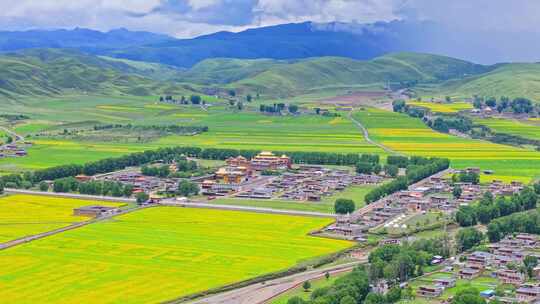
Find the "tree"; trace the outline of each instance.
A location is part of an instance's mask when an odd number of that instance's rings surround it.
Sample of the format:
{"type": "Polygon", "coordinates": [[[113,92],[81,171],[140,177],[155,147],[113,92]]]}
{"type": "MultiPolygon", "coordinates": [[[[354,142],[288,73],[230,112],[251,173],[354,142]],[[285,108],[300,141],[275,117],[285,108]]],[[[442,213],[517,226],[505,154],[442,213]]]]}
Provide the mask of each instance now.
{"type": "Polygon", "coordinates": [[[0,183],[0,195],[4,194],[4,184],[1,180],[0,183]]]}
{"type": "Polygon", "coordinates": [[[348,295],[347,295],[342,298],[341,299],[339,303],[340,304],[355,304],[357,303],[355,299],[352,296],[348,295]]]}
{"type": "Polygon", "coordinates": [[[458,247],[459,251],[465,251],[470,249],[480,244],[484,237],[482,233],[474,228],[464,228],[458,232],[456,236],[456,240],[458,247]]]}
{"type": "Polygon", "coordinates": [[[201,103],[201,97],[198,95],[191,95],[190,98],[191,103],[197,105],[201,103]]]}
{"type": "Polygon", "coordinates": [[[385,301],[384,296],[381,295],[376,293],[370,292],[367,296],[364,302],[364,304],[381,304],[385,303],[385,301]]]}
{"type": "Polygon", "coordinates": [[[349,214],[355,211],[355,205],[354,200],[341,198],[336,200],[334,206],[334,210],[336,214],[349,214]]]}
{"type": "Polygon", "coordinates": [[[453,188],[452,193],[454,198],[459,199],[461,197],[462,193],[462,188],[458,185],[453,188]]]}
{"type": "Polygon", "coordinates": [[[363,161],[356,163],[356,172],[362,174],[370,174],[374,172],[374,164],[370,162],[363,161]]]}
{"type": "Polygon", "coordinates": [[[327,281],[330,277],[330,273],[329,272],[325,272],[325,279],[327,279],[327,281]]]}
{"type": "Polygon", "coordinates": [[[252,99],[252,95],[248,94],[246,97],[246,100],[248,103],[252,101],[253,97],[252,99]]]}
{"type": "Polygon", "coordinates": [[[183,196],[187,196],[187,197],[198,194],[200,189],[196,183],[188,181],[189,180],[181,180],[178,186],[178,194],[183,196]]]}
{"type": "Polygon", "coordinates": [[[292,104],[288,106],[288,110],[289,112],[295,114],[293,113],[297,113],[298,109],[298,106],[294,104],[292,104]]]}
{"type": "Polygon", "coordinates": [[[389,164],[386,164],[384,168],[386,174],[391,177],[396,177],[398,174],[399,170],[398,166],[389,164]]]}
{"type": "Polygon", "coordinates": [[[451,304],[484,304],[486,303],[485,299],[480,296],[478,291],[476,288],[470,287],[472,288],[461,289],[463,290],[458,291],[452,300],[451,304]]]}
{"type": "Polygon", "coordinates": [[[42,181],[41,183],[40,181],[39,187],[40,191],[44,192],[48,191],[49,187],[49,186],[46,182],[42,181]]]}
{"type": "Polygon", "coordinates": [[[307,303],[307,302],[298,296],[297,296],[290,298],[287,302],[287,304],[303,304],[307,303]]]}
{"type": "Polygon", "coordinates": [[[307,292],[311,287],[311,283],[308,281],[310,280],[306,281],[302,284],[302,288],[307,292]]]}
{"type": "Polygon", "coordinates": [[[136,199],[137,203],[141,204],[147,202],[149,199],[149,195],[147,193],[143,192],[139,192],[138,194],[137,192],[136,199]]]}
{"type": "Polygon", "coordinates": [[[236,94],[235,90],[232,90],[232,89],[228,91],[229,96],[234,97],[236,96],[236,94]]]}
{"type": "Polygon", "coordinates": [[[399,286],[395,286],[391,288],[386,295],[386,302],[390,303],[394,303],[400,300],[402,296],[402,290],[399,286]]]}
{"type": "Polygon", "coordinates": [[[533,271],[534,268],[538,265],[538,261],[537,257],[533,256],[526,256],[523,261],[527,274],[530,277],[528,278],[532,278],[534,274],[533,271]]]}

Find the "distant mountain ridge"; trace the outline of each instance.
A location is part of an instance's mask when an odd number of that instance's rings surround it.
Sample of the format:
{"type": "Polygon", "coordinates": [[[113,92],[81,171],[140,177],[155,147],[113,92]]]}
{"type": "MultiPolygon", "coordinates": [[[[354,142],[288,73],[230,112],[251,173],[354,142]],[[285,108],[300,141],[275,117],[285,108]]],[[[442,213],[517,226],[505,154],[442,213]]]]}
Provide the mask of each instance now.
{"type": "Polygon", "coordinates": [[[40,30],[18,31],[0,31],[0,51],[14,51],[33,48],[67,48],[80,50],[93,53],[104,53],[111,50],[131,47],[173,40],[174,38],[164,35],[141,31],[130,31],[126,29],[119,29],[103,32],[88,29],[78,28],[71,30],[59,29],[61,30],[40,30]]]}

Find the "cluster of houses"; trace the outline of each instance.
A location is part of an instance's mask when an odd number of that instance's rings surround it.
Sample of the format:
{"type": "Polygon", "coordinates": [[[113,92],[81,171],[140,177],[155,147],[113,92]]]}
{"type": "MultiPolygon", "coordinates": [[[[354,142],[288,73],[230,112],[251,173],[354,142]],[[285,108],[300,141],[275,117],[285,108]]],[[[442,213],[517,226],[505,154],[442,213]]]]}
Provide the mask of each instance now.
{"type": "Polygon", "coordinates": [[[482,290],[480,295],[487,299],[496,299],[502,303],[540,303],[540,267],[535,267],[533,271],[533,278],[528,278],[526,273],[519,271],[525,257],[528,256],[540,257],[540,241],[537,235],[525,234],[516,234],[518,235],[508,237],[501,241],[490,245],[489,252],[476,251],[466,256],[466,261],[462,262],[456,261],[450,269],[458,268],[456,274],[450,277],[433,279],[432,284],[420,286],[416,289],[416,295],[420,297],[436,298],[442,295],[445,289],[454,287],[458,279],[470,281],[480,276],[489,276],[497,279],[499,284],[513,285],[516,292],[497,297],[493,289],[482,290]]]}
{"type": "Polygon", "coordinates": [[[94,179],[104,181],[112,181],[119,182],[126,185],[132,185],[134,194],[142,192],[148,193],[167,192],[175,192],[178,188],[178,183],[179,179],[173,178],[162,178],[155,176],[146,176],[139,172],[139,170],[134,169],[132,170],[128,170],[113,172],[95,177],[81,176],[75,177],[82,182],[87,181],[90,179],[94,179]]]}
{"type": "Polygon", "coordinates": [[[420,214],[435,211],[450,214],[456,211],[460,206],[467,205],[481,198],[485,192],[491,192],[494,196],[501,195],[511,195],[517,193],[523,189],[523,183],[515,182],[508,184],[496,180],[486,185],[477,185],[470,183],[457,183],[451,184],[448,178],[432,176],[421,184],[407,190],[399,191],[383,198],[379,201],[371,204],[360,213],[355,213],[353,217],[340,219],[333,225],[327,228],[332,232],[356,239],[363,239],[362,233],[371,229],[376,229],[380,227],[399,229],[406,231],[409,227],[404,222],[409,215],[420,214]],[[452,194],[453,189],[459,186],[462,190],[460,198],[454,198],[452,194]]]}
{"type": "Polygon", "coordinates": [[[284,173],[261,186],[248,191],[237,194],[236,197],[260,199],[266,199],[277,198],[285,200],[306,201],[318,202],[325,196],[330,196],[336,192],[344,190],[351,185],[370,184],[377,184],[382,181],[382,177],[374,175],[353,175],[348,170],[330,169],[322,166],[308,165],[301,165],[298,169],[284,173]]]}
{"type": "Polygon", "coordinates": [[[15,157],[24,157],[28,155],[27,149],[32,146],[32,143],[27,141],[23,141],[25,142],[18,142],[7,144],[1,145],[0,148],[0,159],[2,158],[15,157]]]}
{"type": "MultiPolygon", "coordinates": [[[[533,270],[533,277],[528,280],[527,274],[520,271],[522,265],[525,257],[530,256],[540,258],[540,240],[537,235],[528,234],[520,233],[522,234],[511,235],[500,241],[489,245],[489,252],[477,251],[468,255],[465,262],[456,262],[455,265],[459,267],[458,276],[459,279],[471,280],[482,275],[489,275],[498,279],[500,284],[508,284],[516,286],[515,295],[510,296],[496,297],[501,303],[537,303],[540,299],[540,281],[540,267],[536,266],[533,270]]],[[[483,292],[486,297],[494,296],[492,290],[488,290],[483,292]]]]}

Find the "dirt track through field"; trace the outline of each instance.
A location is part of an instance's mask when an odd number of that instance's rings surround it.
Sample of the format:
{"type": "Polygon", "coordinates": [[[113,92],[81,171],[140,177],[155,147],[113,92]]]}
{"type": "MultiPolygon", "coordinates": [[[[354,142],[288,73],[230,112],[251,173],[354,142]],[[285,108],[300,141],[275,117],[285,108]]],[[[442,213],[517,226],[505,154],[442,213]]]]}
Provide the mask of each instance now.
{"type": "Polygon", "coordinates": [[[359,121],[354,118],[353,119],[352,113],[355,111],[351,111],[350,113],[349,111],[348,117],[357,127],[361,129],[363,136],[367,142],[374,145],[379,147],[388,153],[396,155],[398,155],[405,156],[402,153],[395,151],[388,147],[384,145],[374,141],[369,137],[369,133],[367,129],[359,121]]]}

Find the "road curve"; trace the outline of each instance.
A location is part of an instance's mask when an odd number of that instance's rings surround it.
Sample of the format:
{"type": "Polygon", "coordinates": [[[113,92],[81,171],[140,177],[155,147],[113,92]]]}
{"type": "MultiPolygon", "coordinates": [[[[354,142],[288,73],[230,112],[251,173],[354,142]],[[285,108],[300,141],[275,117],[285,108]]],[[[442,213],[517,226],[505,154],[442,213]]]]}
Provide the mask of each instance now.
{"type": "Polygon", "coordinates": [[[300,285],[305,281],[317,279],[323,277],[325,273],[336,274],[350,271],[359,264],[367,262],[367,258],[356,262],[349,263],[305,272],[260,283],[253,284],[242,288],[214,295],[201,299],[189,302],[189,304],[259,304],[268,303],[268,301],[300,285]]]}
{"type": "Polygon", "coordinates": [[[395,151],[388,147],[373,140],[369,137],[369,133],[366,127],[359,121],[355,119],[352,115],[352,111],[348,113],[348,118],[359,128],[360,128],[366,141],[369,143],[379,147],[388,153],[392,154],[397,155],[405,156],[405,154],[395,151]]]}

